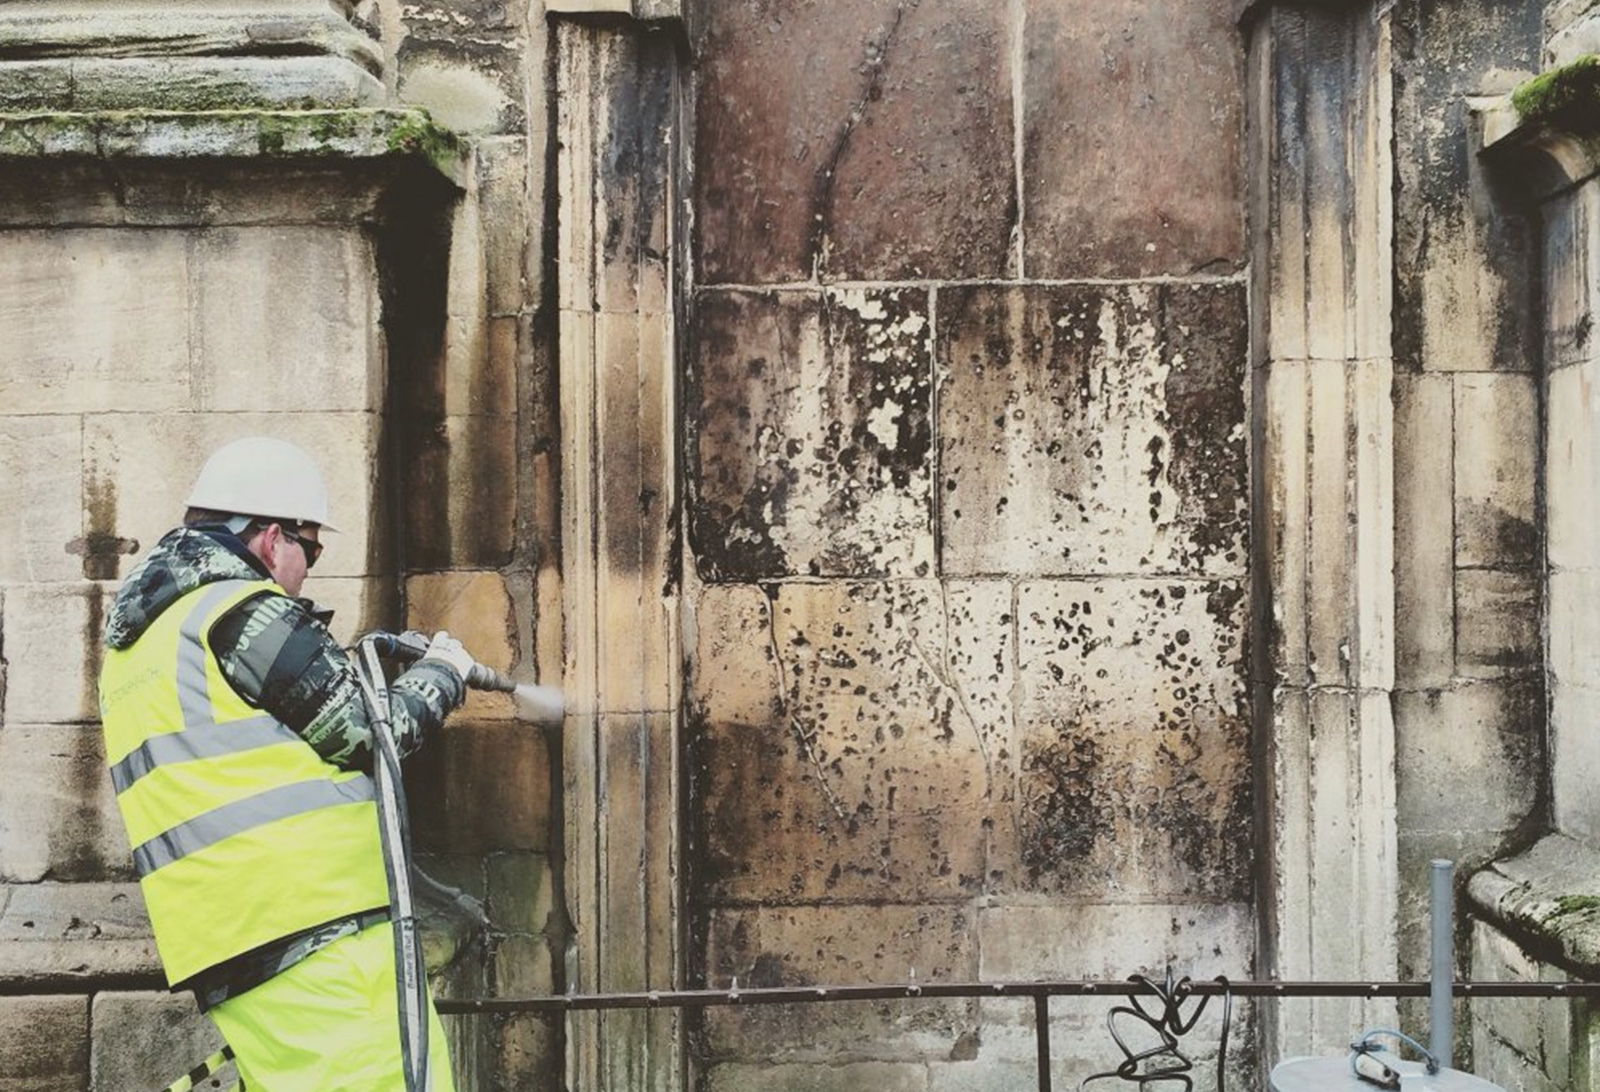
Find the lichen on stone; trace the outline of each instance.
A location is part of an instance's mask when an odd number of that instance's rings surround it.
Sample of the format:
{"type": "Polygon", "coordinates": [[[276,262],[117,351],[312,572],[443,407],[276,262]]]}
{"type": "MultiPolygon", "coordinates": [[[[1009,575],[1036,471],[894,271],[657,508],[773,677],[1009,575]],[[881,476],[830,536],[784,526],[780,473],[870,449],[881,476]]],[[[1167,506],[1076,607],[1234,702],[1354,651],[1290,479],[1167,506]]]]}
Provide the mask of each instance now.
{"type": "Polygon", "coordinates": [[[1546,72],[1519,86],[1511,96],[1512,104],[1522,124],[1544,124],[1576,132],[1600,131],[1600,55],[1590,54],[1578,58],[1567,65],[1546,72]]]}

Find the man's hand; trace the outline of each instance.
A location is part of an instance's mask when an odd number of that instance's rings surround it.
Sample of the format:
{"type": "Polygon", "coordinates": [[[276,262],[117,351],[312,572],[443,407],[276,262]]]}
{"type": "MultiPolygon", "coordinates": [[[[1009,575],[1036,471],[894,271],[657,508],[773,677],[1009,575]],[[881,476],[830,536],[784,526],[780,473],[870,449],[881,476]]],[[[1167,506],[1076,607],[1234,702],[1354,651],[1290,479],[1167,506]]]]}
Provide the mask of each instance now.
{"type": "Polygon", "coordinates": [[[476,661],[459,641],[449,635],[447,631],[438,631],[432,639],[422,660],[437,660],[447,664],[453,669],[464,682],[476,661]]]}

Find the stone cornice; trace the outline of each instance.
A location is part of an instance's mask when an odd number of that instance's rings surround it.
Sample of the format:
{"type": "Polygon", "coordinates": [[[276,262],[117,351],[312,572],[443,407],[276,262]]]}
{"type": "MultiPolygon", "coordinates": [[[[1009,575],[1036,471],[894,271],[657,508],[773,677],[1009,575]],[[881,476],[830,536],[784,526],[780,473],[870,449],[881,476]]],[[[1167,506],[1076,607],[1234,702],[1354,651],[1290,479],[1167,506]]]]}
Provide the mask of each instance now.
{"type": "Polygon", "coordinates": [[[1479,151],[1486,161],[1515,173],[1533,201],[1541,201],[1600,173],[1600,56],[1586,55],[1571,63],[1544,73],[1520,86],[1511,95],[1474,101],[1472,108],[1479,151]]]}
{"type": "Polygon", "coordinates": [[[205,112],[119,111],[88,113],[0,113],[0,161],[81,159],[124,160],[343,160],[416,159],[424,162],[457,187],[464,186],[467,148],[458,137],[433,122],[424,110],[410,108],[292,111],[215,111],[205,112]]]}
{"type": "Polygon", "coordinates": [[[1521,855],[1498,861],[1472,876],[1467,889],[1474,911],[1528,945],[1533,953],[1587,979],[1600,972],[1600,854],[1586,844],[1561,834],[1550,834],[1521,855]]]}

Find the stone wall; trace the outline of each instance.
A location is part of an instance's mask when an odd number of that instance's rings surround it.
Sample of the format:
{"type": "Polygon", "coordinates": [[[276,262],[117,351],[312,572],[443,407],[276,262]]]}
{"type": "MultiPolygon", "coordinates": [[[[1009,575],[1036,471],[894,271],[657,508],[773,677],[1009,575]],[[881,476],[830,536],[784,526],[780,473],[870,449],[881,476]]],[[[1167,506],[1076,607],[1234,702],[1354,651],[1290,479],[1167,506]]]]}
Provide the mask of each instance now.
{"type": "MultiPolygon", "coordinates": [[[[689,888],[697,979],[709,986],[1107,975],[1144,971],[1246,975],[1252,964],[1252,847],[1247,670],[1247,331],[1242,160],[1244,50],[1231,5],[855,3],[709,3],[696,44],[695,277],[686,375],[692,805],[697,822],[689,888]]],[[[704,1088],[1007,1086],[1032,1080],[1031,1014],[1025,1006],[984,1002],[708,1013],[698,1059],[704,1088]]],[[[1116,1058],[1088,1006],[1058,1006],[1058,1079],[1075,1081],[1116,1058]]]]}

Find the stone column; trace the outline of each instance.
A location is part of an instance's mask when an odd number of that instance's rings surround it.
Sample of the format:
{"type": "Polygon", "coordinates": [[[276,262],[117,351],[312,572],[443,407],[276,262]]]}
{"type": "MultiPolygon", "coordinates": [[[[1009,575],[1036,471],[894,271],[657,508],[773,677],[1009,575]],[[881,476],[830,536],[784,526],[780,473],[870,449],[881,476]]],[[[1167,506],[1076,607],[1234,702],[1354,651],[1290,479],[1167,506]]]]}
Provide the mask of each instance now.
{"type": "Polygon", "coordinates": [[[238,4],[154,4],[132,0],[24,0],[0,5],[0,110],[235,109],[242,107],[343,107],[377,104],[383,97],[381,48],[355,21],[352,0],[253,0],[238,4]]]}
{"type": "MultiPolygon", "coordinates": [[[[1257,756],[1264,858],[1260,895],[1262,975],[1294,979],[1386,979],[1396,970],[1396,841],[1391,693],[1394,673],[1391,297],[1391,87],[1389,15],[1360,4],[1343,7],[1280,5],[1259,13],[1251,41],[1253,290],[1255,676],[1257,756]]],[[[1320,999],[1282,1003],[1263,1017],[1265,1057],[1337,1051],[1361,1028],[1382,1020],[1378,1006],[1320,999]]]]}
{"type": "MultiPolygon", "coordinates": [[[[557,26],[559,361],[562,456],[562,592],[569,708],[563,757],[567,900],[574,925],[566,983],[579,994],[673,988],[680,980],[678,711],[680,704],[675,374],[676,201],[678,112],[677,41],[670,31],[612,19],[593,23],[562,20],[557,26]]],[[[669,1089],[682,1085],[682,1059],[675,1011],[576,1014],[568,1023],[568,1085],[585,1089],[669,1089]]]]}

